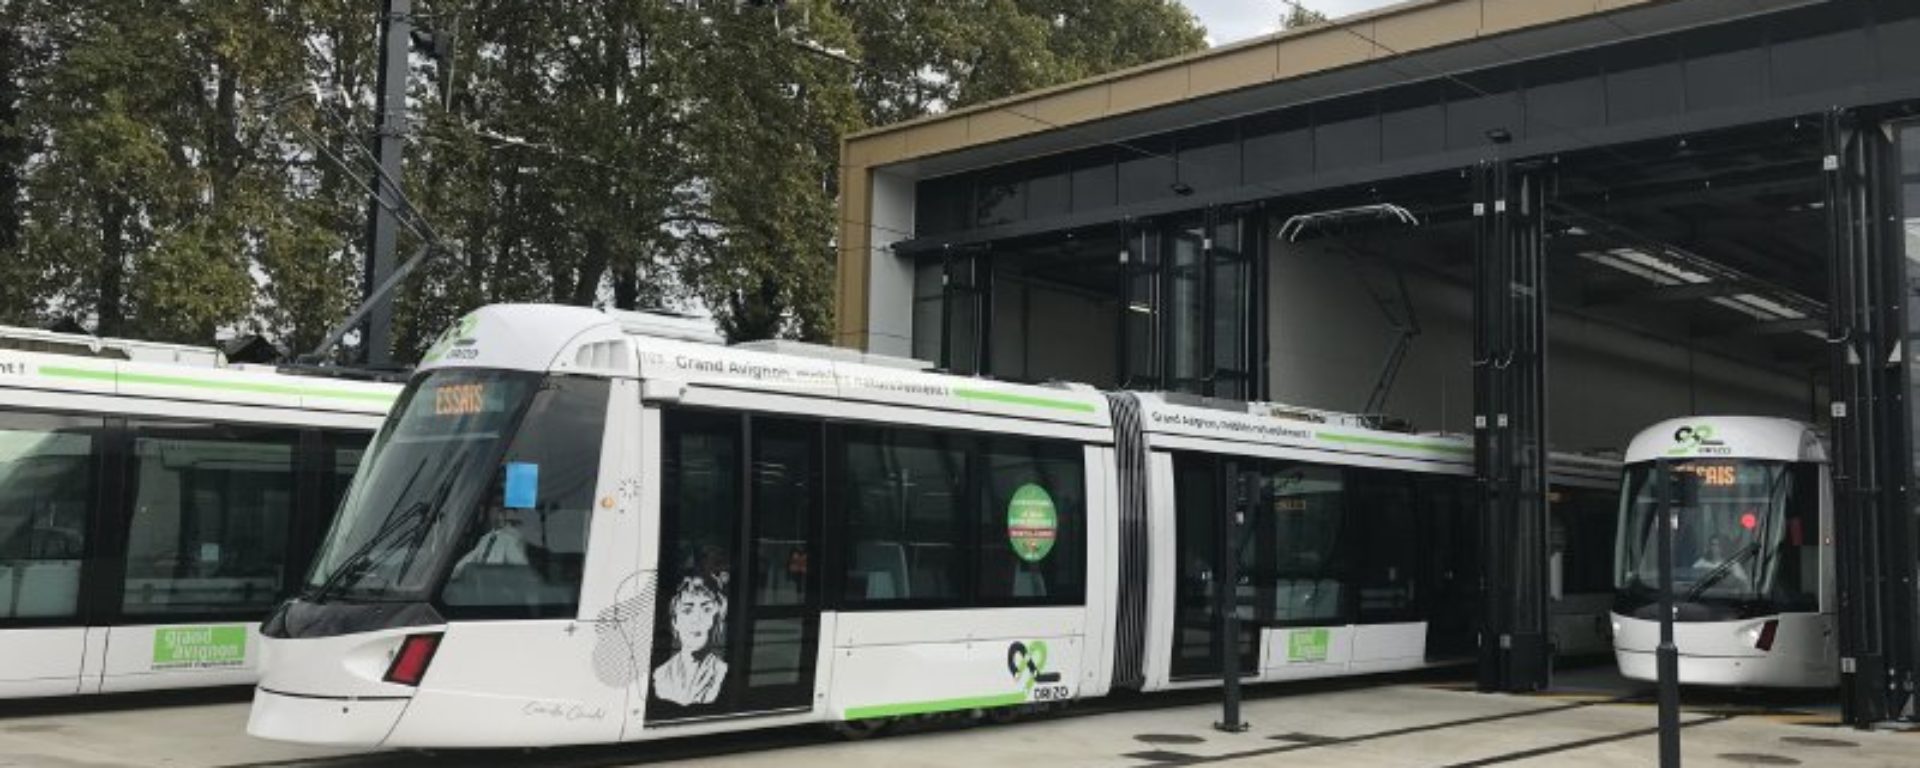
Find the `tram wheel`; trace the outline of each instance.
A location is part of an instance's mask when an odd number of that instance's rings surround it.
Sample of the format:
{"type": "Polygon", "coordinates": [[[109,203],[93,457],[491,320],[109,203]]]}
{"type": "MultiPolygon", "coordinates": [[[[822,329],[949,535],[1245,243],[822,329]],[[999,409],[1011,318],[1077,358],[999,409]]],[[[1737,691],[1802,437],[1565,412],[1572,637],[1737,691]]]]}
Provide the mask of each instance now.
{"type": "Polygon", "coordinates": [[[893,718],[874,718],[868,719],[845,721],[833,723],[831,728],[843,738],[850,741],[862,740],[882,735],[891,729],[895,722],[893,718]]]}

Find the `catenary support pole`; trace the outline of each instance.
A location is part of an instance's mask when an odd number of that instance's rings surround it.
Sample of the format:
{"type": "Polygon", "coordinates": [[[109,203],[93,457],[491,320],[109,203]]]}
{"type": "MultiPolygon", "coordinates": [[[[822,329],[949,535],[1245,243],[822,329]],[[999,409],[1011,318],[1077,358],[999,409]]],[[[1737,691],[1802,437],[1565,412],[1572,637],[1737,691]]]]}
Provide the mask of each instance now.
{"type": "Polygon", "coordinates": [[[1213,727],[1224,732],[1237,733],[1246,731],[1249,726],[1240,719],[1240,630],[1237,611],[1239,577],[1237,544],[1241,539],[1240,530],[1245,521],[1250,504],[1252,473],[1242,471],[1241,464],[1228,462],[1224,464],[1225,483],[1221,486],[1233,495],[1217,527],[1220,533],[1218,540],[1219,564],[1215,591],[1219,631],[1217,637],[1224,687],[1223,718],[1213,727]]]}
{"type": "Polygon", "coordinates": [[[1673,541],[1677,520],[1675,509],[1683,495],[1684,481],[1676,482],[1669,461],[1662,459],[1656,463],[1655,519],[1659,578],[1659,640],[1656,650],[1656,675],[1658,682],[1658,740],[1659,764],[1661,768],[1680,768],[1680,739],[1677,647],[1674,640],[1673,557],[1673,541]]]}
{"type": "MultiPolygon", "coordinates": [[[[397,217],[402,191],[393,187],[402,177],[411,30],[411,0],[383,0],[378,80],[378,110],[374,139],[376,158],[380,171],[373,177],[374,192],[369,202],[367,251],[363,279],[363,296],[370,300],[396,269],[397,217]]],[[[374,367],[392,366],[393,338],[393,305],[391,301],[371,301],[362,343],[362,363],[374,367]]]]}

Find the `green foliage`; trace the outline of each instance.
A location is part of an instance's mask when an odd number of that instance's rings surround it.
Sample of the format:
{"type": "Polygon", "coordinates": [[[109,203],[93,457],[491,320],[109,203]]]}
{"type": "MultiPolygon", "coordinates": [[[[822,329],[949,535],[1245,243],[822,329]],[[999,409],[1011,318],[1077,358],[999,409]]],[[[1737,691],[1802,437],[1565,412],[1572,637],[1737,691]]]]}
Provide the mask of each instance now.
{"type": "MultiPolygon", "coordinates": [[[[415,53],[405,184],[408,196],[433,224],[446,251],[410,279],[398,299],[396,345],[403,359],[418,353],[449,320],[484,302],[541,301],[633,307],[698,304],[715,312],[730,338],[824,337],[830,325],[839,136],[868,125],[907,119],[1198,49],[1202,31],[1173,0],[793,0],[777,11],[728,0],[414,0],[424,23],[455,36],[448,61],[415,53]]],[[[0,322],[31,323],[73,316],[105,333],[207,344],[219,332],[258,331],[307,350],[358,303],[366,224],[379,3],[335,0],[0,0],[0,322]]],[[[417,235],[403,232],[401,257],[420,245],[417,235]]]]}

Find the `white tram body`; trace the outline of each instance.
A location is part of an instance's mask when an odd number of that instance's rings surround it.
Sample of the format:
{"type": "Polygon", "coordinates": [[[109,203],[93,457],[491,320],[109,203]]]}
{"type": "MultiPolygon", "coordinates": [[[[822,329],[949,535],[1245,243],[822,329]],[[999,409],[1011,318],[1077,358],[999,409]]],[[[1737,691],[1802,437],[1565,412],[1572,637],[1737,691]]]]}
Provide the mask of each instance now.
{"type": "Polygon", "coordinates": [[[647,337],[600,311],[506,304],[472,312],[437,342],[373,443],[304,595],[283,605],[265,625],[267,661],[247,728],[255,736],[286,741],[404,747],[553,745],[641,740],[814,722],[869,721],[933,712],[1010,709],[1104,695],[1117,687],[1148,691],[1220,684],[1211,626],[1213,534],[1231,471],[1257,489],[1234,600],[1248,626],[1242,669],[1250,680],[1269,681],[1405,669],[1472,654],[1470,592],[1459,552],[1433,536],[1470,538],[1471,443],[1458,438],[1414,436],[1124,393],[1107,396],[1090,388],[1025,386],[911,370],[850,352],[829,360],[647,337]],[[1342,526],[1343,509],[1370,519],[1342,526]]]}
{"type": "Polygon", "coordinates": [[[1655,652],[1659,639],[1657,545],[1654,504],[1659,470],[1688,475],[1697,489],[1698,502],[1673,509],[1677,522],[1672,528],[1675,602],[1674,632],[1680,683],[1693,685],[1798,688],[1820,688],[1838,685],[1831,486],[1826,451],[1818,435],[1809,426],[1792,420],[1757,417],[1691,417],[1658,423],[1639,434],[1627,449],[1617,550],[1614,647],[1622,675],[1643,681],[1657,680],[1655,652]]]}
{"type": "Polygon", "coordinates": [[[0,349],[0,697],[49,696],[254,683],[260,654],[259,619],[290,592],[312,542],[307,530],[325,527],[354,467],[352,462],[400,390],[396,385],[277,374],[271,370],[226,365],[217,350],[86,338],[24,329],[0,329],[0,343],[42,350],[81,349],[132,359],[0,349]]]}

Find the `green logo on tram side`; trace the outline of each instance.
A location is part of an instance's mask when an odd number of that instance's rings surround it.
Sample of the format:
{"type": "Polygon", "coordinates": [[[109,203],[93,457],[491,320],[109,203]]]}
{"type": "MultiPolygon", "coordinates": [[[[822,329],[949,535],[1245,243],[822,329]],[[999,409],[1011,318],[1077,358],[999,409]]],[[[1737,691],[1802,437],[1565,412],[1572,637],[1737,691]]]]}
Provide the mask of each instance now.
{"type": "Polygon", "coordinates": [[[163,627],[155,629],[152,662],[152,669],[199,669],[243,666],[245,659],[248,631],[244,625],[227,626],[163,627]]]}
{"type": "Polygon", "coordinates": [[[1056,506],[1047,491],[1037,484],[1027,483],[1017,489],[1008,503],[1007,516],[1007,527],[1010,546],[1020,559],[1029,563],[1039,562],[1049,554],[1057,539],[1058,519],[1056,506]]]}
{"type": "Polygon", "coordinates": [[[1289,663],[1304,662],[1323,662],[1328,659],[1330,643],[1330,630],[1323,628],[1317,629],[1297,629],[1289,631],[1288,640],[1288,659],[1289,663]]]}

